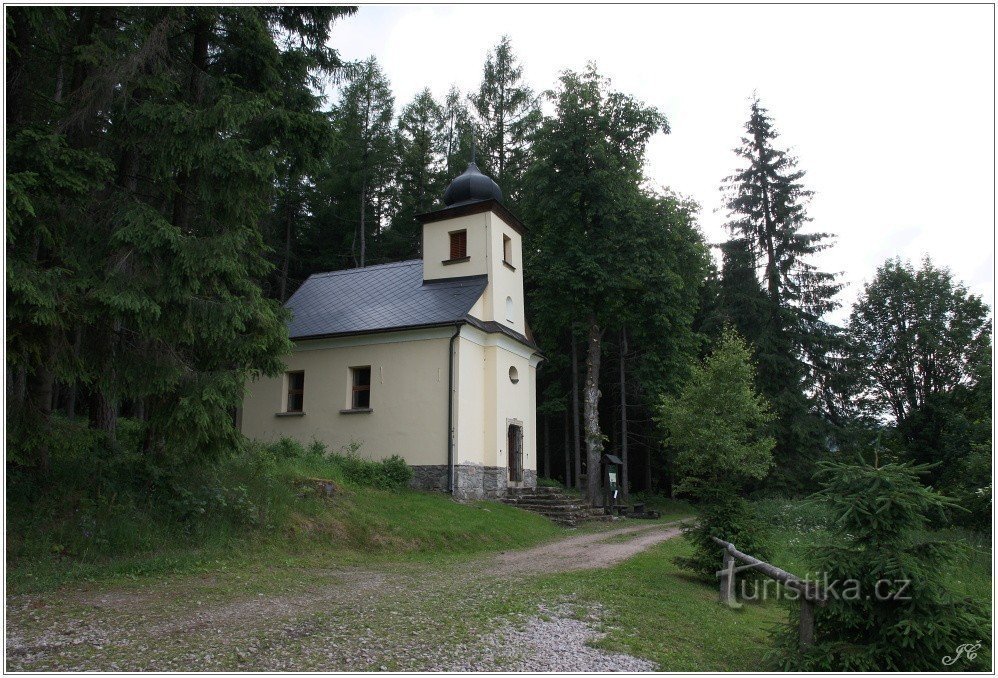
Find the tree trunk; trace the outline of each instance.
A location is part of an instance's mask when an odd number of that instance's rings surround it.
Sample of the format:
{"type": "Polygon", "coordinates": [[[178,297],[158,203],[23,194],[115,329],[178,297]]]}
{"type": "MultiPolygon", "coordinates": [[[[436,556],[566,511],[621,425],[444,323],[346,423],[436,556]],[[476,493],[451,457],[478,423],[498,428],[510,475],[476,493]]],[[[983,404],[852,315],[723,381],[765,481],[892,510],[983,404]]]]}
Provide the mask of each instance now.
{"type": "Polygon", "coordinates": [[[584,420],[587,455],[587,499],[591,506],[600,505],[601,485],[601,458],[603,450],[603,437],[600,429],[598,408],[600,395],[599,384],[599,375],[601,352],[602,331],[597,322],[595,316],[590,316],[587,341],[586,376],[584,391],[584,420]]]}
{"type": "Polygon", "coordinates": [[[43,435],[35,453],[35,461],[40,472],[44,473],[48,471],[50,466],[50,458],[48,442],[45,435],[49,431],[52,408],[52,400],[55,376],[52,366],[55,362],[57,350],[57,338],[53,329],[49,328],[47,332],[48,336],[46,344],[45,354],[31,382],[30,395],[30,402],[38,417],[38,425],[43,435]]]}
{"type": "MultiPolygon", "coordinates": [[[[75,379],[67,385],[66,404],[65,402],[66,416],[70,419],[74,418],[76,414],[76,408],[77,394],[79,387],[75,379]]],[[[73,355],[74,361],[78,359],[81,348],[82,340],[82,328],[78,325],[74,331],[73,355]]]]}
{"type": "Polygon", "coordinates": [[[13,387],[13,395],[14,399],[17,404],[23,404],[26,398],[27,372],[26,367],[22,366],[16,369],[13,387]]]}
{"type": "Polygon", "coordinates": [[[619,361],[620,381],[620,406],[621,410],[620,429],[620,447],[622,464],[621,477],[622,494],[624,503],[629,501],[628,441],[626,387],[625,358],[627,347],[626,329],[622,328],[620,332],[620,357],[619,361]]]}
{"type": "Polygon", "coordinates": [[[287,300],[286,296],[290,254],[291,232],[291,218],[285,220],[285,229],[284,248],[279,287],[279,297],[282,304],[287,300]]]}
{"type": "Polygon", "coordinates": [[[550,470],[550,430],[549,417],[546,413],[543,418],[544,426],[544,444],[543,459],[544,477],[550,479],[551,475],[550,470]]]}
{"type": "Polygon", "coordinates": [[[367,189],[366,178],[362,184],[361,192],[360,215],[360,268],[365,267],[366,245],[366,234],[365,217],[367,197],[366,193],[367,189]]]}
{"type": "Polygon", "coordinates": [[[645,471],[645,491],[650,493],[652,490],[652,457],[653,449],[652,445],[646,445],[645,466],[644,473],[645,471]]]}
{"type": "Polygon", "coordinates": [[[581,441],[579,411],[578,359],[577,344],[574,332],[574,327],[571,332],[572,374],[572,394],[574,457],[574,480],[576,488],[581,491],[582,490],[581,467],[581,441]]]}
{"type": "MultiPolygon", "coordinates": [[[[195,22],[193,29],[193,43],[188,85],[187,100],[196,108],[200,106],[203,98],[210,36],[212,24],[203,16],[195,22]]],[[[178,177],[178,190],[173,208],[172,222],[184,236],[188,233],[193,216],[193,194],[200,172],[197,167],[189,171],[182,171],[178,177]]]]}
{"type": "Polygon", "coordinates": [[[570,444],[571,432],[570,428],[568,410],[566,409],[563,414],[564,432],[564,476],[563,480],[566,488],[571,487],[571,466],[572,462],[570,444]]]}

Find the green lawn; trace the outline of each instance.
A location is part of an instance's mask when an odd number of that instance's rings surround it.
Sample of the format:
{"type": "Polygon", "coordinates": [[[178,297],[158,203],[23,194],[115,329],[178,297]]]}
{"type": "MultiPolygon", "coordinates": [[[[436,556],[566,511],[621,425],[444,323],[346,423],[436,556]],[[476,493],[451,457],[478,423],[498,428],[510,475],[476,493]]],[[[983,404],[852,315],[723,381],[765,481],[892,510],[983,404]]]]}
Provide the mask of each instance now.
{"type": "Polygon", "coordinates": [[[43,534],[8,547],[10,559],[7,574],[8,591],[15,593],[49,590],[64,584],[95,582],[107,584],[141,578],[247,568],[328,566],[332,564],[359,564],[469,557],[482,553],[530,546],[566,533],[565,529],[538,515],[495,502],[456,503],[444,494],[409,491],[392,491],[344,486],[332,499],[304,497],[287,498],[280,506],[282,516],[261,526],[234,529],[230,526],[202,526],[189,533],[175,526],[163,525],[140,514],[123,519],[124,526],[141,533],[141,538],[130,540],[126,549],[115,544],[66,550],[58,533],[43,534]]]}

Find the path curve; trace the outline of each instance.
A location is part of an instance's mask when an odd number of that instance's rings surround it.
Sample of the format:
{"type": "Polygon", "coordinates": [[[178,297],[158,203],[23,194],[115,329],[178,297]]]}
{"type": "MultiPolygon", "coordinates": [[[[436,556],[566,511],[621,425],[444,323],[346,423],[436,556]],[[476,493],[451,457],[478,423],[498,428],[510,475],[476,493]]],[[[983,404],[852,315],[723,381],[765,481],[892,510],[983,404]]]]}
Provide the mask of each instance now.
{"type": "Polygon", "coordinates": [[[527,549],[505,552],[497,557],[490,572],[498,575],[535,574],[564,572],[609,567],[653,546],[681,534],[682,522],[663,524],[653,524],[645,526],[631,526],[607,531],[574,536],[527,549]],[[627,536],[632,537],[626,540],[618,539],[627,536]]]}

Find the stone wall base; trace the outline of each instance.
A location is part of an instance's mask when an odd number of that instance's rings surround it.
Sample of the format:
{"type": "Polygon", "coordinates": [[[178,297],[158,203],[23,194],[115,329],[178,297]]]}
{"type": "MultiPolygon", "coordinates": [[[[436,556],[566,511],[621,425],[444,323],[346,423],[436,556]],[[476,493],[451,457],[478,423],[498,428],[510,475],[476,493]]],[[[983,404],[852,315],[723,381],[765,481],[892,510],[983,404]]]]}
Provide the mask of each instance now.
{"type": "MultiPolygon", "coordinates": [[[[489,467],[472,464],[455,465],[454,497],[459,500],[471,500],[487,498],[497,498],[505,496],[508,486],[508,470],[504,467],[489,467]]],[[[414,489],[447,492],[448,465],[416,465],[411,467],[415,473],[410,484],[414,489]]],[[[536,487],[537,477],[536,470],[523,469],[523,483],[514,484],[518,487],[532,488],[536,487]]]]}

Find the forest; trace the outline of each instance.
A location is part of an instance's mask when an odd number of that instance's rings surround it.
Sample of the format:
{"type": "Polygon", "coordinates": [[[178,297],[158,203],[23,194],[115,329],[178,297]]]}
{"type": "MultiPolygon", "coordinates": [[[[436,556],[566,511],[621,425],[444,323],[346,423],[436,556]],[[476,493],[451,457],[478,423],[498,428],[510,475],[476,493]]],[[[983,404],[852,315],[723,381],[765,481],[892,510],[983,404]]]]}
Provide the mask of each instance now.
{"type": "MultiPolygon", "coordinates": [[[[622,459],[624,497],[682,496],[702,505],[700,539],[721,533],[751,547],[752,530],[737,530],[745,499],[796,499],[818,492],[860,503],[879,492],[906,511],[892,524],[990,530],[992,507],[992,309],[945,266],[895,257],[881,263],[839,325],[828,320],[840,308],[841,275],[821,268],[821,252],[834,246],[835,224],[813,224],[807,212],[813,187],[762,99],[747,99],[743,137],[733,140],[728,176],[721,176],[728,239],[709,243],[698,226],[699,204],[648,180],[644,154],[655,135],[674,134],[666,112],[616,88],[595,62],[564,73],[543,92],[528,86],[512,38],[503,35],[488,51],[477,90],[451,89],[442,100],[426,88],[409,101],[398,101],[377,58],[348,62],[331,45],[331,29],[357,10],[344,7],[11,7],[6,10],[7,509],[30,517],[44,496],[53,515],[69,513],[62,505],[166,506],[184,515],[213,505],[190,488],[194,478],[208,489],[216,470],[248,445],[234,424],[247,380],[280,373],[291,349],[283,304],[312,273],[420,258],[418,215],[438,207],[445,188],[472,158],[502,189],[506,206],[524,221],[527,321],[546,358],[538,373],[538,474],[597,498],[600,455],[610,451],[622,459]]],[[[885,543],[907,532],[867,526],[885,543]]],[[[714,561],[686,565],[709,572],[714,561]]]]}

